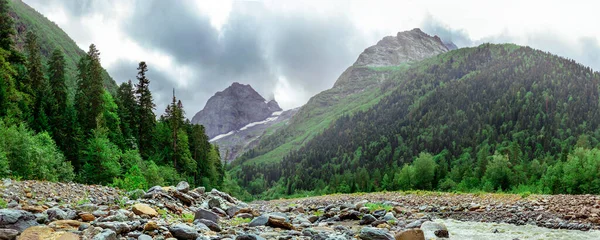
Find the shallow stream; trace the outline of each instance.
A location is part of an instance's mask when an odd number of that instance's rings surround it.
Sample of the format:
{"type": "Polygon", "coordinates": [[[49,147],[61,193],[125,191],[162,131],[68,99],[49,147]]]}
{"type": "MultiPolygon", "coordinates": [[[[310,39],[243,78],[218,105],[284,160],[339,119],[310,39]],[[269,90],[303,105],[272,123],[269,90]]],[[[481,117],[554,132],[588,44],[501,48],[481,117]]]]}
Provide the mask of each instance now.
{"type": "Polygon", "coordinates": [[[543,228],[531,225],[518,226],[510,224],[498,223],[466,222],[449,219],[438,219],[434,222],[443,223],[447,227],[450,234],[450,239],[471,240],[485,240],[489,239],[498,240],[508,239],[506,240],[518,239],[522,240],[529,239],[541,240],[576,239],[596,239],[600,240],[600,231],[596,230],[586,231],[543,228]],[[497,229],[497,233],[493,232],[497,229]]]}

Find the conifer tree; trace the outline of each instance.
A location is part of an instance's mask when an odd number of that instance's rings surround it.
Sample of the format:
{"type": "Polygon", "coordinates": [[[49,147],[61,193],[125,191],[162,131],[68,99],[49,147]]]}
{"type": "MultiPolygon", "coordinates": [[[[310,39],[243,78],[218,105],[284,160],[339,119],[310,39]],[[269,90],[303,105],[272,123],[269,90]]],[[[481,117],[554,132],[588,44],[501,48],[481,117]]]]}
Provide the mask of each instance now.
{"type": "Polygon", "coordinates": [[[152,144],[152,135],[156,121],[156,117],[153,111],[155,106],[149,87],[150,80],[145,76],[148,69],[146,63],[143,61],[139,63],[138,70],[136,89],[135,91],[138,105],[137,119],[137,133],[138,145],[140,153],[145,159],[151,154],[152,144]]]}
{"type": "Polygon", "coordinates": [[[37,40],[37,36],[32,32],[28,32],[26,39],[26,48],[28,55],[28,60],[27,64],[29,80],[29,83],[33,91],[34,103],[33,115],[34,119],[33,125],[34,129],[41,132],[50,130],[48,118],[49,114],[49,107],[47,99],[49,94],[49,84],[43,72],[43,68],[39,46],[37,40]]]}
{"type": "Polygon", "coordinates": [[[116,102],[118,106],[119,116],[121,123],[121,130],[128,144],[132,147],[135,143],[129,141],[134,138],[138,135],[133,133],[137,131],[137,122],[136,118],[137,114],[137,104],[132,83],[130,79],[128,82],[122,83],[117,91],[117,95],[116,102]]]}
{"type": "Polygon", "coordinates": [[[13,47],[14,41],[13,43],[12,35],[14,35],[15,31],[13,27],[13,18],[9,15],[9,11],[8,0],[0,0],[0,48],[5,49],[3,50],[11,51],[13,47]]]}
{"type": "Polygon", "coordinates": [[[49,102],[50,123],[52,127],[53,138],[54,138],[61,150],[65,150],[64,142],[65,142],[66,127],[65,118],[65,111],[67,107],[67,91],[65,71],[65,65],[66,65],[63,53],[56,48],[53,52],[48,64],[48,74],[50,86],[50,90],[48,102],[49,102]]]}
{"type": "Polygon", "coordinates": [[[78,121],[84,133],[88,133],[97,127],[97,118],[103,110],[103,92],[104,94],[102,75],[101,76],[102,70],[100,63],[100,54],[93,43],[91,44],[88,53],[80,61],[78,67],[78,88],[76,96],[77,113],[78,121]]]}

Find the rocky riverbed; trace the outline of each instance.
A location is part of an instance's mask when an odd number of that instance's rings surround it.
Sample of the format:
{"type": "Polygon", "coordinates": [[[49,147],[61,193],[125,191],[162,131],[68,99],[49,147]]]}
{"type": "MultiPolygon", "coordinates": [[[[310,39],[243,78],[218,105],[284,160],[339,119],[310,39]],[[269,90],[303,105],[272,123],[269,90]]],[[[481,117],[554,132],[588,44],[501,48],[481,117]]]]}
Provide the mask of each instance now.
{"type": "MultiPolygon", "coordinates": [[[[215,189],[207,190],[201,187],[192,189],[184,182],[168,187],[155,186],[145,191],[128,192],[108,187],[70,183],[55,183],[36,181],[17,181],[4,179],[0,187],[0,194],[6,205],[0,211],[0,239],[88,239],[101,240],[130,239],[146,240],[155,239],[365,239],[436,239],[457,236],[464,236],[465,232],[458,228],[464,225],[451,223],[448,229],[440,219],[453,219],[465,221],[507,223],[511,226],[525,225],[542,227],[546,229],[567,229],[585,231],[599,229],[600,197],[589,195],[574,196],[564,195],[549,196],[543,195],[522,196],[502,194],[398,193],[345,194],[316,197],[245,203],[215,189]]],[[[486,236],[493,235],[496,229],[486,229],[486,236]]],[[[560,232],[565,236],[569,236],[568,232],[560,232]]]]}

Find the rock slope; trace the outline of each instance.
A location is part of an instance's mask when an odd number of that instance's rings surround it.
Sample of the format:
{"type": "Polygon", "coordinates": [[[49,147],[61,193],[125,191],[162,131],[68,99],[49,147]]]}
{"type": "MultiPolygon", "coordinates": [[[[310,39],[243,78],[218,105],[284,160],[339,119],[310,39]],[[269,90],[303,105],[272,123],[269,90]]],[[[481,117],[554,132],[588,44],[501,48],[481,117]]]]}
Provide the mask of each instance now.
{"type": "Polygon", "coordinates": [[[238,240],[255,239],[405,239],[450,238],[453,230],[431,220],[438,218],[452,218],[462,220],[511,223],[516,225],[531,224],[549,228],[575,229],[579,230],[600,229],[598,214],[600,207],[600,197],[588,195],[580,196],[559,195],[555,196],[535,195],[527,197],[505,194],[396,193],[346,194],[286,200],[263,201],[245,203],[215,189],[207,191],[202,187],[191,189],[185,181],[170,187],[155,186],[145,191],[126,192],[108,187],[67,183],[53,183],[33,181],[18,181],[4,180],[0,187],[5,206],[0,211],[0,239],[84,239],[105,240],[128,239],[148,240],[155,239],[234,239],[238,240]]]}
{"type": "Polygon", "coordinates": [[[221,134],[225,134],[241,128],[250,123],[262,121],[268,118],[274,113],[282,110],[275,100],[268,101],[259,94],[249,85],[245,85],[235,82],[231,86],[220,92],[218,92],[208,100],[204,108],[192,118],[192,123],[204,125],[206,133],[211,139],[221,134]]]}

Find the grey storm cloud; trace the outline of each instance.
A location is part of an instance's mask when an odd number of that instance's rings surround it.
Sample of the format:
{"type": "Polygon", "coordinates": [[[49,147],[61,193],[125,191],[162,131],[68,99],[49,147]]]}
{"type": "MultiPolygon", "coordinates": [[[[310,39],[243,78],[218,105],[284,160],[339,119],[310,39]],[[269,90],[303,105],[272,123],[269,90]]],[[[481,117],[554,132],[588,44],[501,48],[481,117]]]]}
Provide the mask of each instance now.
{"type": "MultiPolygon", "coordinates": [[[[272,94],[279,76],[285,77],[292,85],[313,94],[331,87],[340,73],[356,59],[361,50],[351,47],[361,43],[357,38],[358,31],[344,15],[321,17],[301,15],[286,15],[268,10],[261,2],[234,2],[230,15],[220,32],[211,25],[209,19],[193,10],[190,3],[183,1],[140,1],[140,6],[122,27],[137,42],[147,48],[157,49],[173,57],[177,64],[190,66],[197,73],[195,78],[178,96],[195,107],[194,111],[199,111],[209,96],[236,81],[251,85],[268,99],[272,94]]],[[[193,114],[189,108],[188,115],[193,114]]]]}

